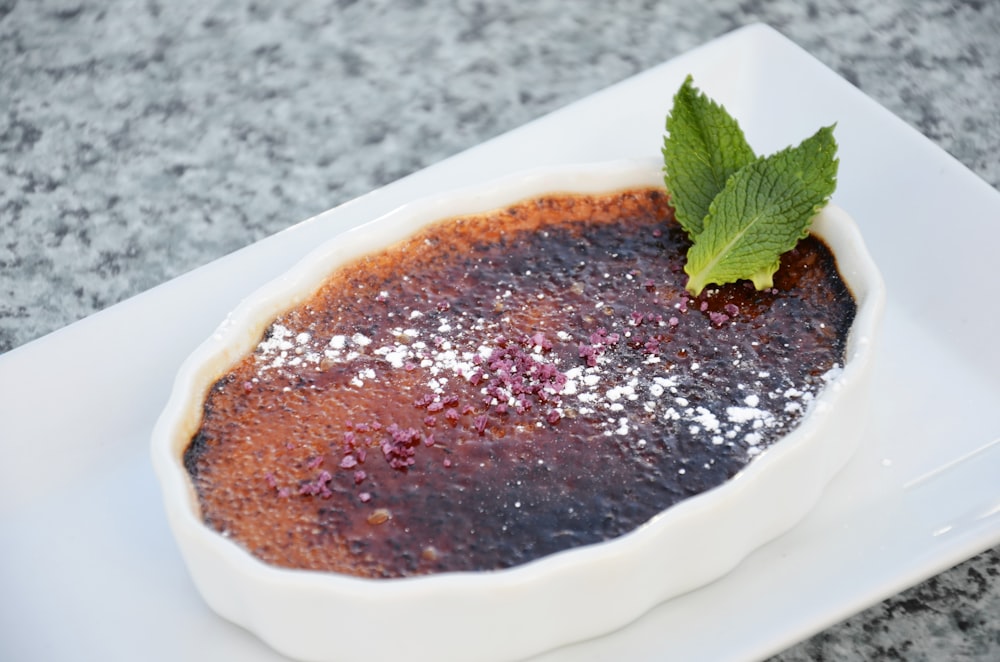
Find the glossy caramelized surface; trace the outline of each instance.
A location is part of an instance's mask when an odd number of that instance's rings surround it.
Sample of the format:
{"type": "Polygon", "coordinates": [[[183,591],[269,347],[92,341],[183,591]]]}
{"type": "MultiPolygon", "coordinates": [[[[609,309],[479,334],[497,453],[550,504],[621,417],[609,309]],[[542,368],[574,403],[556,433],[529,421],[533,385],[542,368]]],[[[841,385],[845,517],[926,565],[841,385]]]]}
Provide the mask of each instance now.
{"type": "Polygon", "coordinates": [[[678,501],[723,483],[794,426],[828,376],[840,366],[855,306],[825,245],[810,236],[784,258],[773,289],[760,293],[744,282],[713,289],[694,300],[685,292],[682,266],[688,240],[673,220],[665,195],[654,189],[602,195],[557,195],[524,202],[494,213],[439,222],[397,245],[337,269],[313,299],[276,319],[255,351],[218,380],[206,399],[202,425],[185,454],[206,522],[270,564],[376,577],[501,568],[627,533],[678,501]]]}

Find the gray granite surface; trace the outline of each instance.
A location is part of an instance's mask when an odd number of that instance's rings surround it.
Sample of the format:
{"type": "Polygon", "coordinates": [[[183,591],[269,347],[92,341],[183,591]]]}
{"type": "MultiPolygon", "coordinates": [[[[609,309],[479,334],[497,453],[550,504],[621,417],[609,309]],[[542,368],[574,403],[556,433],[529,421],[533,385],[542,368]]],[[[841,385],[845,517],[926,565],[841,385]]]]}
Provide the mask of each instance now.
{"type": "MultiPolygon", "coordinates": [[[[996,188],[1000,181],[1000,0],[816,0],[809,2],[749,0],[495,3],[466,1],[390,0],[282,3],[257,0],[0,0],[0,352],[7,351],[328,208],[488,139],[747,23],[762,21],[775,27],[922,132],[996,188]]],[[[811,660],[1000,660],[1000,549],[994,549],[827,630],[774,658],[786,662],[811,660]]]]}

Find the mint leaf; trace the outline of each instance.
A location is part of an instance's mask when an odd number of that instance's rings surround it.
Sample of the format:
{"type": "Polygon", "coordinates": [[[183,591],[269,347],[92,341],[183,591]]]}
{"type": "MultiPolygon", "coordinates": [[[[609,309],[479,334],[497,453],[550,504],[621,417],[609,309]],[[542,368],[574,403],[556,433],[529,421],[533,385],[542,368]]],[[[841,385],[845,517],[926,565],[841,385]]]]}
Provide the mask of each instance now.
{"type": "Polygon", "coordinates": [[[700,233],[711,203],[735,172],[754,161],[756,157],[738,124],[724,108],[700,92],[693,84],[693,79],[689,76],[674,97],[673,108],[666,120],[666,131],[663,147],[665,181],[678,222],[691,237],[700,233]]]}
{"type": "Polygon", "coordinates": [[[690,277],[686,288],[697,296],[709,283],[722,284],[750,278],[758,289],[772,287],[774,273],[780,265],[780,256],[807,235],[812,218],[827,202],[835,187],[837,170],[836,146],[832,126],[823,128],[797,146],[758,160],[734,173],[712,202],[700,233],[694,236],[688,252],[685,271],[690,277]]]}

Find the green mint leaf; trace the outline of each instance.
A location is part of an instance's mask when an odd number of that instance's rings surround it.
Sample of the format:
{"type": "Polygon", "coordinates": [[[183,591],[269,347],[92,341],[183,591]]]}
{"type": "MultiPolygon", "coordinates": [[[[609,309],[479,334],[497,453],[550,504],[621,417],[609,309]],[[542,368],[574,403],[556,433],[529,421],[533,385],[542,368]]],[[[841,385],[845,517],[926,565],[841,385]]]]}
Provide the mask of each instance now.
{"type": "Polygon", "coordinates": [[[693,79],[689,76],[674,97],[674,105],[666,120],[666,131],[662,151],[664,158],[664,177],[678,221],[691,238],[700,233],[711,203],[723,189],[731,175],[757,159],[737,122],[724,108],[700,92],[693,84],[693,79]]]}
{"type": "Polygon", "coordinates": [[[697,296],[709,284],[722,284],[750,278],[758,289],[772,287],[774,273],[780,265],[780,256],[794,247],[799,240],[807,235],[812,219],[827,202],[835,187],[838,162],[836,155],[837,147],[831,126],[823,128],[797,146],[757,160],[733,174],[724,188],[712,202],[701,233],[695,236],[687,255],[688,291],[697,296]]]}

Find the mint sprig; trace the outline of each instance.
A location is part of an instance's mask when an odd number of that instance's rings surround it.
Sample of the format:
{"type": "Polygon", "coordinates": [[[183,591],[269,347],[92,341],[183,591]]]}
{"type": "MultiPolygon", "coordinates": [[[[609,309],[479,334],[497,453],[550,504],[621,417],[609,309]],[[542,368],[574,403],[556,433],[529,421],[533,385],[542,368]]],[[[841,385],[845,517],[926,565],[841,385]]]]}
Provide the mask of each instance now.
{"type": "Polygon", "coordinates": [[[755,157],[737,123],[725,109],[699,92],[689,76],[674,98],[674,106],[666,122],[668,133],[664,140],[665,181],[677,219],[691,239],[685,270],[689,277],[686,289],[697,297],[706,286],[750,279],[759,290],[771,287],[782,256],[808,234],[813,217],[824,207],[835,189],[838,164],[833,127],[825,127],[799,145],[766,157],[755,157]]]}

